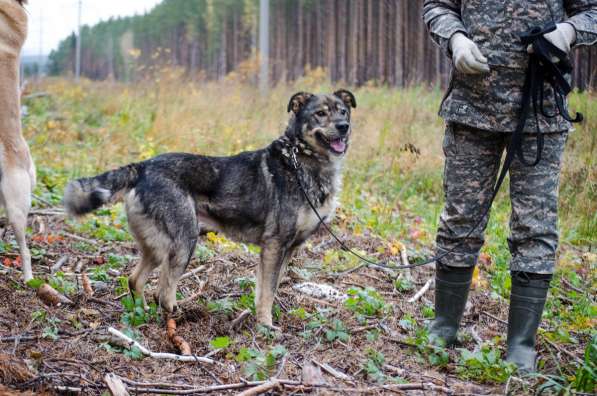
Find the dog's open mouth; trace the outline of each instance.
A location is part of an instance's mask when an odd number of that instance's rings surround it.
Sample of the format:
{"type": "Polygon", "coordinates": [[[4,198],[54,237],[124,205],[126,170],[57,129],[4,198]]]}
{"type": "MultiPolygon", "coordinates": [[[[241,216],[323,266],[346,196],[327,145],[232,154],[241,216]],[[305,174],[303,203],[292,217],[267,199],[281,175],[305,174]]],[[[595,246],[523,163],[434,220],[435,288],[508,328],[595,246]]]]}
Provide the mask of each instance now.
{"type": "Polygon", "coordinates": [[[324,145],[328,147],[331,152],[338,155],[344,154],[347,148],[347,138],[343,138],[339,137],[338,138],[328,139],[321,133],[317,133],[318,138],[324,145]]]}

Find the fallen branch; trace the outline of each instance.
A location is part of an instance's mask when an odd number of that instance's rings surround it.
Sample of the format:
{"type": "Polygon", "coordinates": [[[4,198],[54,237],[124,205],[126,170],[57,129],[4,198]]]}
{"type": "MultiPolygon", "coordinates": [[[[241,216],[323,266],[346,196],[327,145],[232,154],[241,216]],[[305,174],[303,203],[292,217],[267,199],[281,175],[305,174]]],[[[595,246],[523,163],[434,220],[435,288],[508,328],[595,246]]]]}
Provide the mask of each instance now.
{"type": "Polygon", "coordinates": [[[70,233],[66,231],[62,231],[62,235],[63,235],[72,239],[75,239],[79,241],[94,245],[97,245],[98,242],[94,240],[90,239],[74,234],[70,233]]]}
{"type": "Polygon", "coordinates": [[[74,272],[76,273],[80,273],[83,269],[86,263],[84,260],[79,260],[77,264],[76,265],[74,272]]]}
{"type": "Polygon", "coordinates": [[[54,274],[59,271],[62,266],[67,262],[69,257],[68,255],[64,255],[53,265],[51,266],[50,270],[51,274],[54,274]]]}
{"type": "MultiPolygon", "coordinates": [[[[142,386],[132,387],[129,388],[130,390],[141,393],[147,393],[166,394],[183,395],[214,392],[224,391],[234,389],[239,389],[254,386],[259,386],[269,381],[247,381],[245,382],[235,383],[202,387],[183,389],[153,388],[147,388],[142,386]]],[[[301,382],[297,381],[282,380],[278,380],[279,383],[286,385],[301,385],[301,382]]]]}
{"type": "MultiPolygon", "coordinates": [[[[396,384],[364,387],[366,388],[342,387],[326,384],[305,384],[300,381],[281,379],[272,379],[265,381],[248,381],[237,383],[182,389],[155,388],[138,385],[135,387],[128,387],[132,391],[142,393],[185,395],[201,393],[218,392],[249,387],[255,387],[246,391],[255,391],[262,385],[267,385],[267,387],[261,388],[259,393],[241,393],[241,395],[255,395],[273,389],[272,384],[276,383],[280,386],[290,389],[295,389],[299,388],[305,390],[315,388],[325,389],[332,392],[341,392],[350,394],[361,393],[378,393],[383,390],[395,391],[408,390],[428,390],[436,392],[442,392],[450,395],[454,392],[446,387],[433,384],[434,383],[418,383],[396,384]]],[[[172,388],[181,386],[172,384],[172,388]]]]}
{"type": "Polygon", "coordinates": [[[481,311],[479,312],[498,322],[502,324],[507,325],[507,321],[500,319],[500,318],[493,315],[485,311],[481,311]]]}
{"type": "Polygon", "coordinates": [[[406,302],[411,303],[415,302],[421,298],[429,289],[434,281],[434,279],[430,278],[418,292],[412,297],[406,302]]]}
{"type": "Polygon", "coordinates": [[[202,265],[184,274],[180,277],[179,281],[186,279],[196,274],[197,273],[202,271],[205,270],[206,266],[204,265],[202,265]]]}
{"type": "Polygon", "coordinates": [[[238,330],[244,321],[250,316],[251,312],[251,310],[247,309],[245,309],[232,321],[230,325],[231,329],[238,330]]]}
{"type": "Polygon", "coordinates": [[[346,374],[340,371],[335,369],[331,366],[325,363],[321,363],[315,360],[311,361],[318,366],[323,370],[334,377],[341,380],[346,381],[353,381],[353,378],[346,374]]]}
{"type": "Polygon", "coordinates": [[[108,327],[108,332],[113,335],[124,340],[128,344],[129,349],[134,346],[138,348],[143,355],[156,359],[166,359],[179,361],[184,362],[199,362],[209,364],[213,364],[216,362],[213,360],[208,358],[191,355],[180,355],[169,353],[165,353],[153,352],[148,349],[142,345],[138,342],[132,339],[118,330],[112,327],[108,327]]]}
{"type": "Polygon", "coordinates": [[[167,320],[167,333],[168,337],[174,346],[180,351],[181,355],[187,356],[192,355],[191,349],[189,344],[180,336],[176,334],[176,321],[171,318],[167,320]]]}
{"type": "MultiPolygon", "coordinates": [[[[301,379],[302,383],[309,385],[314,384],[322,384],[326,382],[321,372],[321,369],[313,363],[305,359],[302,366],[301,379]]],[[[280,377],[277,374],[276,377],[280,377]]]]}
{"type": "Polygon", "coordinates": [[[129,394],[126,386],[123,382],[120,377],[112,373],[107,373],[103,379],[107,386],[110,392],[114,396],[128,396],[129,394]]]}
{"type": "Polygon", "coordinates": [[[546,336],[542,336],[543,340],[546,342],[558,351],[567,355],[579,364],[581,365],[583,364],[583,360],[579,357],[575,355],[571,352],[563,348],[562,348],[552,341],[547,338],[546,336]]]}
{"type": "Polygon", "coordinates": [[[273,380],[269,380],[262,384],[249,389],[242,392],[237,395],[238,396],[250,396],[259,395],[266,392],[279,387],[280,385],[279,381],[276,379],[271,379],[273,380]]]}
{"type": "Polygon", "coordinates": [[[48,208],[52,208],[55,206],[52,203],[40,196],[35,194],[31,194],[34,199],[45,204],[48,208]]]}
{"type": "Polygon", "coordinates": [[[59,306],[63,304],[72,304],[72,301],[57,291],[48,284],[44,282],[37,290],[37,295],[42,301],[48,305],[59,306]]]}
{"type": "Polygon", "coordinates": [[[29,215],[56,216],[61,216],[65,214],[64,210],[60,209],[41,209],[37,210],[32,210],[27,214],[29,215]]]}

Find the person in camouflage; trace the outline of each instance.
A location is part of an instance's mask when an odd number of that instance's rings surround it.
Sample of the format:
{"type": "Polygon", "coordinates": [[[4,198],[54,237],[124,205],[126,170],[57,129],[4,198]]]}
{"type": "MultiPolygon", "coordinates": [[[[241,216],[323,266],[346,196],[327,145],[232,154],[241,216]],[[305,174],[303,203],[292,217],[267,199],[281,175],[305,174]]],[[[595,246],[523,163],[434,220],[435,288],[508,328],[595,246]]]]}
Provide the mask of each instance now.
{"type": "MultiPolygon", "coordinates": [[[[445,206],[441,215],[436,241],[438,254],[448,251],[454,251],[437,261],[436,267],[435,318],[430,326],[430,336],[433,342],[454,343],[480,249],[484,242],[483,235],[487,219],[464,241],[463,238],[475,224],[489,200],[499,170],[500,158],[517,126],[529,56],[519,36],[533,27],[555,22],[557,29],[543,37],[567,53],[572,46],[589,45],[597,43],[597,0],[506,0],[425,0],[423,18],[431,37],[453,61],[454,65],[449,88],[441,105],[439,114],[447,123],[443,146],[445,157],[444,182],[445,206]]],[[[529,116],[524,127],[523,151],[527,158],[535,158],[537,125],[544,136],[543,158],[535,167],[524,166],[517,157],[510,167],[510,195],[512,206],[508,243],[512,257],[510,265],[512,280],[507,341],[508,359],[526,373],[535,369],[535,339],[554,267],[558,242],[557,215],[559,178],[562,156],[570,125],[561,115],[549,119],[539,112],[537,119],[529,116]]],[[[546,87],[544,105],[547,114],[556,113],[553,91],[546,87]]]]}

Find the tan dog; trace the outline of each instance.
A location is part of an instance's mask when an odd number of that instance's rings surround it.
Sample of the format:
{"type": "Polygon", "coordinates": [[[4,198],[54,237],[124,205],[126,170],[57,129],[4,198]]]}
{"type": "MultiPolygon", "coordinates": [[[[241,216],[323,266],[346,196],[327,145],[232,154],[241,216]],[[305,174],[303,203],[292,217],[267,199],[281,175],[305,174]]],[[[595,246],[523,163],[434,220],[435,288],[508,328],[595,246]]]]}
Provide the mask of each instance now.
{"type": "Polygon", "coordinates": [[[20,102],[19,71],[19,60],[20,52],[27,34],[27,15],[22,5],[23,1],[11,0],[0,0],[0,203],[6,210],[9,221],[12,226],[21,253],[23,273],[25,281],[31,280],[32,276],[30,251],[27,246],[25,230],[27,222],[27,217],[31,204],[31,192],[35,184],[35,168],[26,142],[21,133],[20,102]]]}

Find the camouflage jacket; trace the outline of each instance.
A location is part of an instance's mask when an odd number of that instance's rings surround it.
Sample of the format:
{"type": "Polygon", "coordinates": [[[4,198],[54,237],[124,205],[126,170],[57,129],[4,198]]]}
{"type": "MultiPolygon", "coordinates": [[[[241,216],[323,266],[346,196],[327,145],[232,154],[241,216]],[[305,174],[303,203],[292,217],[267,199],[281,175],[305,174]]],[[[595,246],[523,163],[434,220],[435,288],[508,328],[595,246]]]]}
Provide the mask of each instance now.
{"type": "MultiPolygon", "coordinates": [[[[462,32],[475,42],[488,60],[491,72],[483,75],[465,75],[453,70],[449,89],[440,109],[440,115],[448,122],[455,122],[485,130],[510,132],[514,131],[518,123],[517,116],[521,105],[522,91],[528,59],[525,47],[518,36],[534,26],[543,26],[550,22],[567,22],[574,26],[578,37],[572,47],[597,43],[597,0],[424,0],[423,18],[432,38],[450,58],[449,40],[454,33],[462,32]]],[[[571,125],[561,117],[549,118],[538,116],[540,130],[544,132],[567,131],[571,125]]],[[[545,108],[548,113],[553,113],[554,105],[551,90],[546,88],[545,108]]],[[[529,116],[525,128],[526,133],[537,131],[534,116],[529,116]]]]}

